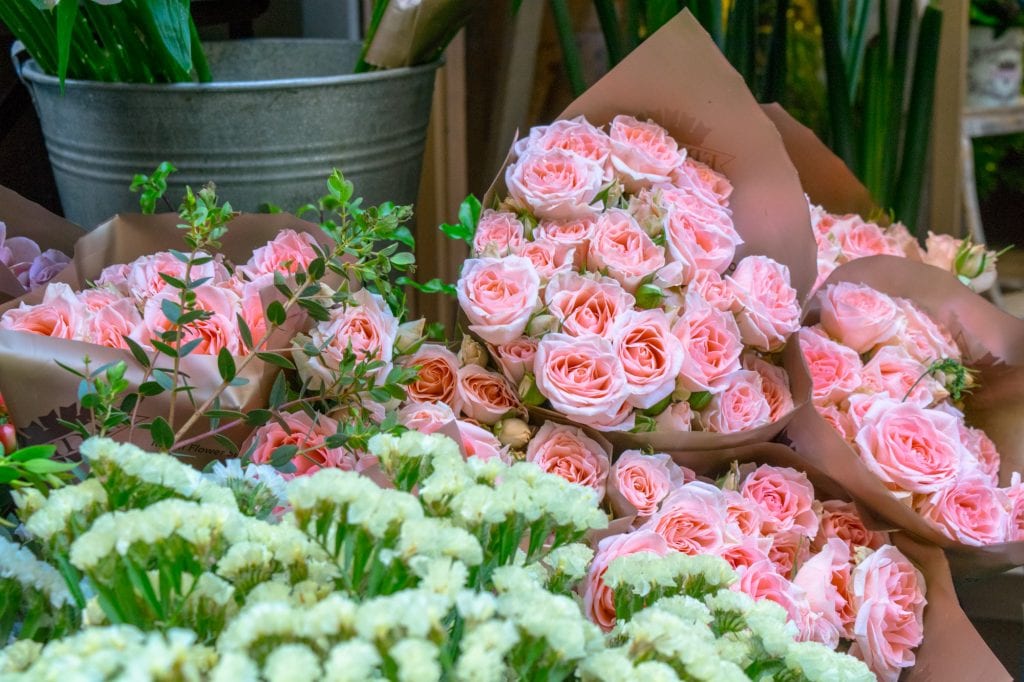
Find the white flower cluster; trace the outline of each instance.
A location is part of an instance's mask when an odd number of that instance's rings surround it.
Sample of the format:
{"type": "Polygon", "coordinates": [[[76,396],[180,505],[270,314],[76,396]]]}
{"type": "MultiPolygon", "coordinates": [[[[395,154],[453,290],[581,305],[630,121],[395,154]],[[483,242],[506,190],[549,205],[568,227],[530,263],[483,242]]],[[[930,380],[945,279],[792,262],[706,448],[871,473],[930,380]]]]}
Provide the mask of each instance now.
{"type": "Polygon", "coordinates": [[[249,514],[265,517],[276,508],[287,505],[285,490],[287,483],[278,471],[269,465],[250,463],[243,467],[240,459],[235,458],[222,462],[214,462],[209,471],[203,475],[206,480],[232,491],[241,509],[249,514]]]}
{"type": "Polygon", "coordinates": [[[717,591],[720,587],[727,587],[736,580],[736,575],[726,561],[719,557],[708,555],[691,556],[673,551],[663,557],[646,551],[619,557],[612,561],[604,575],[603,581],[612,590],[626,588],[634,595],[644,597],[652,593],[687,593],[697,589],[701,594],[717,591]]]}
{"type": "Polygon", "coordinates": [[[25,496],[18,500],[19,510],[33,510],[25,522],[25,529],[30,535],[46,544],[50,544],[60,534],[73,539],[78,533],[75,527],[85,527],[95,517],[108,509],[107,493],[97,479],[90,478],[78,485],[65,487],[55,490],[40,504],[38,499],[33,496],[25,496]]]}
{"type": "Polygon", "coordinates": [[[74,604],[71,595],[62,576],[54,567],[40,560],[28,549],[11,542],[0,535],[0,580],[12,580],[18,583],[23,590],[35,590],[42,593],[54,609],[74,604]]]}

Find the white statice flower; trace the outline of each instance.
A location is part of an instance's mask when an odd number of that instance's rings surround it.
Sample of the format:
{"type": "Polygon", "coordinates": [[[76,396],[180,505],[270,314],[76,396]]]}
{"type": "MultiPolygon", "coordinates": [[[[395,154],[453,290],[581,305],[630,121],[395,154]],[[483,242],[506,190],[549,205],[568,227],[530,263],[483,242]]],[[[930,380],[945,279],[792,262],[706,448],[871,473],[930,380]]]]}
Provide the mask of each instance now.
{"type": "Polygon", "coordinates": [[[769,600],[757,601],[746,617],[747,625],[753,635],[758,638],[764,650],[769,657],[780,658],[786,655],[798,634],[797,626],[791,622],[787,622],[787,615],[783,607],[769,600]]]}
{"type": "Polygon", "coordinates": [[[422,589],[408,589],[390,595],[377,597],[366,601],[359,605],[355,625],[356,633],[365,640],[382,643],[391,642],[408,637],[427,639],[433,634],[446,631],[445,620],[453,605],[453,599],[422,589]]]}
{"type": "Polygon", "coordinates": [[[291,643],[278,647],[268,655],[263,667],[263,677],[269,682],[305,682],[322,678],[322,671],[319,659],[312,649],[303,644],[291,643]]]}
{"type": "Polygon", "coordinates": [[[523,636],[536,640],[544,640],[550,652],[562,661],[580,660],[593,651],[603,647],[603,640],[598,627],[584,618],[577,603],[569,597],[552,594],[535,584],[525,584],[516,589],[500,593],[498,600],[498,614],[515,624],[523,636]]]}
{"type": "Polygon", "coordinates": [[[11,675],[22,672],[34,663],[39,657],[44,644],[30,640],[17,640],[0,650],[0,676],[11,675]]]}
{"type": "Polygon", "coordinates": [[[388,652],[389,656],[398,666],[397,676],[398,682],[440,682],[442,671],[438,660],[439,652],[438,647],[428,640],[416,638],[407,638],[393,645],[388,652]]]}
{"type": "Polygon", "coordinates": [[[646,661],[636,666],[635,671],[635,679],[647,682],[675,682],[680,679],[673,668],[669,665],[660,661],[646,661]]]}
{"type": "Polygon", "coordinates": [[[786,666],[796,676],[801,676],[811,682],[868,682],[876,678],[864,662],[852,656],[834,651],[822,644],[815,642],[792,642],[784,659],[786,666]]]}
{"type": "Polygon", "coordinates": [[[518,631],[512,623],[502,620],[488,620],[469,624],[460,643],[460,652],[455,669],[455,678],[461,682],[503,682],[506,678],[506,669],[505,656],[519,641],[518,631]]]}
{"type": "Polygon", "coordinates": [[[650,607],[672,615],[690,624],[708,626],[713,622],[713,616],[707,606],[701,601],[687,595],[676,595],[669,597],[662,598],[650,607]]]}
{"type": "Polygon", "coordinates": [[[10,492],[11,497],[18,511],[21,518],[27,518],[44,506],[48,498],[39,490],[35,488],[30,487],[18,490],[13,488],[10,492]]]}
{"type": "Polygon", "coordinates": [[[220,655],[218,662],[211,672],[210,682],[260,682],[260,672],[256,663],[243,653],[232,651],[220,655]]]}
{"type": "Polygon", "coordinates": [[[217,649],[221,652],[236,652],[247,653],[252,645],[262,639],[279,639],[287,641],[300,637],[305,614],[295,609],[287,602],[266,601],[247,605],[228,623],[218,638],[217,649]]]}
{"type": "Polygon", "coordinates": [[[746,593],[727,589],[721,589],[713,594],[706,596],[704,602],[711,612],[715,614],[723,613],[726,614],[735,614],[744,616],[754,608],[756,603],[755,600],[746,593]]]}
{"type": "Polygon", "coordinates": [[[28,548],[15,544],[0,535],[0,579],[14,580],[25,589],[37,590],[45,596],[52,607],[57,609],[67,606],[73,606],[74,602],[63,577],[58,570],[49,564],[39,560],[28,548]]]}
{"type": "Polygon", "coordinates": [[[578,673],[582,682],[633,682],[639,679],[632,661],[625,647],[618,647],[604,650],[587,657],[578,668],[578,673]]]}
{"type": "Polygon", "coordinates": [[[451,499],[449,506],[453,523],[471,528],[476,528],[486,524],[493,525],[503,523],[514,511],[510,504],[510,500],[500,495],[495,494],[495,490],[489,486],[478,483],[462,490],[451,499]]]}
{"type": "Polygon", "coordinates": [[[441,434],[424,434],[417,431],[407,431],[398,436],[387,434],[377,434],[370,439],[368,446],[369,452],[377,457],[385,470],[391,471],[399,469],[403,463],[412,460],[423,460],[432,461],[438,459],[463,459],[458,444],[450,438],[441,434]]]}
{"type": "Polygon", "coordinates": [[[192,576],[186,573],[183,577],[182,593],[187,594],[183,608],[190,622],[200,622],[214,616],[228,618],[237,611],[237,606],[234,600],[235,588],[232,584],[209,572],[203,572],[193,584],[192,576]]]}
{"type": "Polygon", "coordinates": [[[570,583],[578,581],[585,577],[595,554],[593,549],[588,545],[581,543],[573,543],[555,549],[545,557],[544,562],[555,576],[559,576],[570,583]]]}
{"type": "Polygon", "coordinates": [[[499,458],[495,457],[485,459],[478,457],[472,457],[465,461],[474,479],[479,483],[494,486],[498,480],[506,476],[510,467],[499,458]]]}
{"type": "Polygon", "coordinates": [[[468,577],[468,570],[464,563],[448,558],[414,557],[409,564],[411,569],[420,579],[420,588],[436,594],[445,596],[453,601],[466,585],[468,577]]]}
{"type": "Polygon", "coordinates": [[[478,592],[468,589],[463,589],[456,597],[456,607],[460,616],[468,623],[482,623],[493,618],[497,609],[497,598],[489,592],[478,592]]]}
{"type": "Polygon", "coordinates": [[[360,682],[383,679],[380,674],[380,667],[383,661],[376,647],[365,640],[357,638],[335,645],[331,650],[324,668],[324,682],[360,682]]]}
{"type": "Polygon", "coordinates": [[[475,481],[466,463],[460,455],[456,458],[434,457],[432,474],[419,483],[418,492],[420,500],[431,509],[435,509],[441,512],[448,512],[451,499],[466,489],[475,485],[475,481]]]}
{"type": "Polygon", "coordinates": [[[727,632],[720,635],[715,642],[715,648],[720,658],[745,669],[756,659],[756,652],[750,632],[745,629],[739,632],[727,632]]]}
{"type": "Polygon", "coordinates": [[[429,518],[406,519],[401,528],[397,550],[402,559],[407,561],[414,556],[433,558],[448,557],[455,559],[469,566],[479,565],[483,559],[483,551],[477,538],[465,530],[451,525],[448,519],[429,518]]]}
{"type": "Polygon", "coordinates": [[[423,509],[417,498],[410,494],[390,489],[379,489],[375,496],[368,496],[351,503],[348,509],[348,524],[359,526],[375,538],[381,539],[398,531],[407,520],[415,520],[423,517],[423,509]]]}
{"type": "MultiPolygon", "coordinates": [[[[44,504],[31,514],[25,523],[25,529],[33,537],[47,543],[60,534],[68,533],[70,524],[73,518],[82,518],[87,520],[109,508],[107,494],[99,480],[91,478],[77,485],[64,487],[51,492],[44,504]]],[[[25,508],[31,508],[35,506],[34,502],[25,508]]]]}
{"type": "Polygon", "coordinates": [[[289,584],[278,580],[271,580],[257,585],[246,595],[246,606],[249,607],[259,603],[291,602],[293,589],[289,584]]]}
{"type": "Polygon", "coordinates": [[[323,599],[312,607],[301,612],[298,617],[302,620],[302,632],[304,636],[314,639],[326,639],[349,638],[356,633],[358,622],[359,605],[344,594],[339,592],[334,592],[323,599]]]}
{"type": "Polygon", "coordinates": [[[540,572],[518,565],[497,567],[492,574],[491,580],[497,592],[501,594],[532,591],[543,588],[546,578],[546,572],[541,568],[540,572]]]}

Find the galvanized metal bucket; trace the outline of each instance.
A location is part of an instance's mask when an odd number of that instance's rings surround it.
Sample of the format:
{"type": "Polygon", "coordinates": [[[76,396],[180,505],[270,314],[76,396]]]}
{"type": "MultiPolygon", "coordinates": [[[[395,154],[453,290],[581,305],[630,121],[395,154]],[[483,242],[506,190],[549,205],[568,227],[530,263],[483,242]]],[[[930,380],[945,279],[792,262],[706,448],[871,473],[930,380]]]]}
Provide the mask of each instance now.
{"type": "Polygon", "coordinates": [[[390,200],[403,204],[413,203],[417,193],[437,64],[352,75],[360,47],[358,42],[320,39],[260,39],[207,43],[206,51],[216,82],[151,85],[68,80],[62,95],[57,78],[47,75],[22,53],[14,55],[15,67],[30,90],[41,124],[65,214],[72,221],[90,229],[119,212],[138,212],[137,196],[127,190],[134,174],[153,170],[164,159],[180,169],[171,179],[167,197],[177,206],[186,184],[195,188],[213,180],[220,196],[238,210],[253,211],[268,201],[290,212],[326,193],[326,178],[333,168],[341,169],[369,204],[390,200]]]}

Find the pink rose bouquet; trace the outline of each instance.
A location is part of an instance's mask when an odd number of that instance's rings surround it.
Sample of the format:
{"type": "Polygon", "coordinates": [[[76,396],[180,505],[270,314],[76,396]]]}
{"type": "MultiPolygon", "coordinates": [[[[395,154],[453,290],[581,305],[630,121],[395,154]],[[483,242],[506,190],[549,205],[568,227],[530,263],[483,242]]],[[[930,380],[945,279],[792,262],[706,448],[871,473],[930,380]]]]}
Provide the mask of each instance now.
{"type": "Polygon", "coordinates": [[[514,146],[514,159],[504,173],[507,196],[485,210],[464,235],[474,250],[457,283],[458,298],[470,332],[486,343],[496,366],[528,406],[548,408],[545,418],[561,417],[600,431],[633,433],[695,431],[728,434],[748,432],[785,420],[795,407],[787,371],[780,367],[787,337],[799,328],[799,301],[787,267],[765,256],[736,257],[742,241],[728,208],[733,187],[727,178],[694,158],[659,124],[620,114],[605,127],[594,126],[582,116],[534,129],[514,146]]]}

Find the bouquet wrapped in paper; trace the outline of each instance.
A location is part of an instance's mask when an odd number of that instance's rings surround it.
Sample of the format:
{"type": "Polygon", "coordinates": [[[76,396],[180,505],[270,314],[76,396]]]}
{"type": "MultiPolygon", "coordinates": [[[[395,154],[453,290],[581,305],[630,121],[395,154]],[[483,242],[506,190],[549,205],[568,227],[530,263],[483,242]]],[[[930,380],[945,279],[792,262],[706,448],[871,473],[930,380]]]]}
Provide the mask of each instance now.
{"type": "Polygon", "coordinates": [[[69,262],[76,240],[85,233],[81,228],[49,212],[8,189],[0,187],[0,303],[19,297],[32,290],[42,287],[60,273],[69,262]]]}
{"type": "Polygon", "coordinates": [[[496,370],[539,418],[573,422],[599,430],[618,447],[704,448],[770,440],[807,398],[807,380],[787,339],[797,327],[800,305],[813,283],[814,246],[798,178],[770,121],[691,16],[684,13],[653,36],[571,106],[552,125],[536,128],[514,145],[503,170],[483,201],[483,213],[464,221],[461,236],[470,242],[475,256],[465,263],[456,290],[470,332],[487,344],[496,370]]]}

